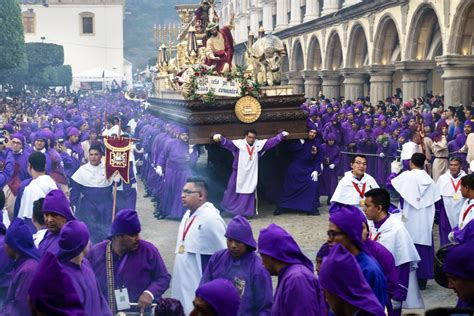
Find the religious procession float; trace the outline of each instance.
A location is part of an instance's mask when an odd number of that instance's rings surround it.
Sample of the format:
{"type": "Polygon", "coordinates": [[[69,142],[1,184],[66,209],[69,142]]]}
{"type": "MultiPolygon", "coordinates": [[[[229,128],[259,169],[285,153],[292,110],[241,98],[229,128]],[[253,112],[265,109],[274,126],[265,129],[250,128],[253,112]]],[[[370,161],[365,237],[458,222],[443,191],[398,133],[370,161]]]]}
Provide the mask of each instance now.
{"type": "Polygon", "coordinates": [[[280,129],[290,131],[290,138],[300,138],[306,135],[304,122],[307,114],[298,107],[305,101],[304,95],[294,95],[292,86],[282,85],[281,65],[286,52],[283,42],[275,35],[264,35],[264,30],[260,30],[258,35],[249,34],[245,56],[245,65],[236,65],[233,61],[234,43],[231,31],[233,27],[233,15],[225,26],[220,27],[213,0],[202,0],[200,4],[192,5],[176,5],[181,24],[176,28],[165,26],[154,29],[163,44],[158,51],[155,81],[155,96],[148,98],[148,110],[156,116],[189,129],[190,144],[207,144],[212,142],[211,136],[219,131],[231,139],[240,138],[248,128],[257,130],[260,138],[273,137],[280,129]]]}

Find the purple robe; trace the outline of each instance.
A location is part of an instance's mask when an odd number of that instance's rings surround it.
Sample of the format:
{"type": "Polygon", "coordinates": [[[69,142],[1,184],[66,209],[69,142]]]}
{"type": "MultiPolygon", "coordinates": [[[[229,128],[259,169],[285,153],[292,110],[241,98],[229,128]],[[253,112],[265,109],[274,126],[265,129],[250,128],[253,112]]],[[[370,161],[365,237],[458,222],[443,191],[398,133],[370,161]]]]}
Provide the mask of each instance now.
{"type": "Polygon", "coordinates": [[[438,220],[439,231],[440,247],[450,243],[450,241],[448,237],[449,234],[452,230],[453,229],[450,224],[446,211],[443,200],[443,198],[435,203],[436,211],[437,211],[439,215],[438,220]]]}
{"type": "Polygon", "coordinates": [[[84,259],[81,266],[78,265],[69,261],[62,263],[65,272],[70,276],[75,289],[78,295],[80,302],[83,303],[85,315],[95,315],[112,316],[112,313],[101,291],[91,266],[87,259],[84,259]]]}
{"type": "Polygon", "coordinates": [[[24,256],[23,256],[16,260],[12,276],[12,283],[11,283],[7,293],[5,304],[2,315],[31,316],[30,309],[28,303],[28,291],[38,264],[37,260],[24,256]]]}
{"type": "Polygon", "coordinates": [[[239,316],[262,315],[271,315],[273,295],[271,278],[268,272],[265,268],[260,258],[254,251],[248,252],[236,260],[227,249],[215,252],[212,256],[201,279],[201,285],[216,279],[222,278],[233,282],[240,293],[241,301],[238,314],[239,316]]]}
{"type": "MultiPolygon", "coordinates": [[[[167,270],[165,265],[157,248],[147,241],[141,240],[140,239],[138,249],[128,253],[120,258],[112,250],[112,255],[115,285],[117,289],[123,286],[127,288],[130,301],[136,303],[142,293],[146,290],[150,291],[154,296],[155,300],[159,298],[169,287],[171,277],[167,270]]],[[[87,256],[87,258],[91,264],[104,297],[108,297],[106,265],[106,246],[111,241],[104,241],[92,247],[87,256]]]]}
{"type": "Polygon", "coordinates": [[[92,243],[97,243],[107,238],[112,219],[113,198],[112,193],[112,186],[94,188],[96,187],[87,187],[79,184],[71,179],[71,190],[70,201],[76,208],[75,216],[80,220],[86,223],[89,229],[92,243]]]}
{"type": "Polygon", "coordinates": [[[12,279],[12,273],[14,265],[14,261],[10,258],[8,256],[4,248],[4,240],[5,236],[2,234],[0,234],[0,310],[3,306],[4,302],[7,292],[7,291],[12,279]]]}
{"type": "Polygon", "coordinates": [[[162,186],[161,199],[161,214],[170,218],[181,219],[186,210],[182,203],[181,197],[183,188],[186,183],[186,181],[192,174],[191,166],[196,163],[198,156],[198,152],[195,147],[190,155],[189,150],[189,144],[178,139],[174,139],[160,155],[158,165],[163,167],[166,166],[164,173],[164,186],[162,186]]]}
{"type": "Polygon", "coordinates": [[[121,181],[121,189],[117,190],[116,203],[116,212],[125,209],[136,209],[137,193],[137,188],[136,190],[137,183],[135,175],[133,166],[134,162],[130,162],[129,173],[129,183],[125,183],[124,181],[121,181]]]}
{"type": "Polygon", "coordinates": [[[58,243],[60,238],[60,233],[54,234],[49,231],[47,231],[43,239],[40,243],[38,247],[38,250],[40,254],[40,256],[42,256],[47,252],[49,252],[55,255],[59,252],[59,247],[58,243]]]}
{"type": "MultiPolygon", "coordinates": [[[[221,203],[221,207],[225,211],[235,215],[241,215],[247,217],[251,217],[255,215],[256,206],[255,193],[245,194],[236,192],[237,171],[240,151],[233,143],[233,142],[223,137],[221,139],[221,146],[234,154],[234,160],[232,164],[232,172],[229,179],[227,187],[224,193],[223,199],[221,203]]],[[[262,149],[258,154],[258,159],[267,151],[278,145],[283,140],[283,136],[281,133],[267,140],[262,149]]]]}
{"type": "Polygon", "coordinates": [[[275,293],[271,316],[318,316],[323,314],[322,312],[325,308],[324,302],[321,297],[318,282],[312,271],[302,264],[291,264],[280,270],[278,276],[278,285],[275,293]]]}
{"type": "MultiPolygon", "coordinates": [[[[84,150],[83,150],[81,142],[74,143],[74,144],[67,140],[64,144],[66,148],[68,148],[71,152],[72,153],[66,155],[71,156],[71,163],[67,164],[68,165],[64,164],[65,174],[69,177],[71,177],[79,168],[84,158],[84,150]]],[[[65,156],[61,155],[62,159],[63,157],[65,156]]]]}
{"type": "Polygon", "coordinates": [[[313,140],[306,139],[303,144],[298,140],[292,140],[287,149],[293,153],[293,159],[287,170],[279,204],[279,207],[292,210],[302,210],[308,212],[313,212],[317,209],[319,205],[318,182],[315,182],[310,178],[313,171],[321,172],[320,168],[321,162],[321,155],[318,150],[316,156],[311,153],[312,147],[318,147],[315,139],[313,140]]]}
{"type": "Polygon", "coordinates": [[[8,148],[5,148],[4,150],[0,152],[0,164],[2,165],[0,169],[0,188],[3,188],[12,178],[14,174],[15,168],[15,161],[12,150],[8,148]]]}
{"type": "Polygon", "coordinates": [[[320,185],[320,195],[324,196],[328,196],[328,199],[330,199],[336,188],[338,183],[338,175],[341,168],[340,164],[341,158],[340,149],[338,145],[334,144],[330,147],[327,143],[321,145],[320,149],[322,158],[323,169],[322,173],[319,178],[321,182],[320,185]],[[330,169],[328,166],[332,164],[336,165],[334,169],[330,169]]]}

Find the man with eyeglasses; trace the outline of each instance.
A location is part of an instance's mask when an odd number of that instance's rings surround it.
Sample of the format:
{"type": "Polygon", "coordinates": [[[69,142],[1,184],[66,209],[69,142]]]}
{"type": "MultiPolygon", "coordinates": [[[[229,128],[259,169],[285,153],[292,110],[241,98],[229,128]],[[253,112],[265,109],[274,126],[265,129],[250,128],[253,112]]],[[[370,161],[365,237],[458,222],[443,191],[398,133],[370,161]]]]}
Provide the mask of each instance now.
{"type": "MultiPolygon", "coordinates": [[[[332,197],[330,202],[354,206],[358,207],[361,211],[364,206],[365,196],[365,192],[379,187],[376,181],[373,177],[366,173],[367,165],[367,156],[360,154],[356,154],[352,157],[351,164],[352,170],[345,172],[344,177],[340,180],[332,197]]],[[[334,203],[330,209],[330,213],[334,211],[334,203]]]]}
{"type": "Polygon", "coordinates": [[[334,212],[330,215],[327,236],[328,234],[327,243],[331,247],[336,244],[340,244],[350,252],[354,256],[362,271],[362,273],[382,306],[387,306],[388,302],[387,282],[381,267],[373,257],[369,256],[362,240],[363,228],[363,216],[358,208],[350,205],[336,205],[334,212]]]}
{"type": "Polygon", "coordinates": [[[172,282],[172,297],[181,301],[187,315],[193,310],[193,300],[195,296],[195,292],[199,285],[202,276],[212,255],[217,251],[227,248],[225,235],[226,229],[226,225],[219,212],[212,203],[208,202],[208,186],[204,179],[200,178],[188,178],[182,192],[181,198],[184,206],[188,209],[182,219],[179,227],[175,252],[176,256],[174,262],[172,282]]]}

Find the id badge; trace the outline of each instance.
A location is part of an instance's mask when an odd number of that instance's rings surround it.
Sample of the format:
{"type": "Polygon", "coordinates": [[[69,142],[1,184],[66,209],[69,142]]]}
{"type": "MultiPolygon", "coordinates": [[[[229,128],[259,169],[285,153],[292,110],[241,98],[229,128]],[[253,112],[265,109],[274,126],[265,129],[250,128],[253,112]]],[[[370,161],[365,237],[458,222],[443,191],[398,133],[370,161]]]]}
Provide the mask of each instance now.
{"type": "Polygon", "coordinates": [[[114,290],[115,294],[115,298],[117,306],[117,311],[124,310],[130,309],[130,304],[128,292],[127,288],[120,288],[122,289],[118,289],[114,290]]]}

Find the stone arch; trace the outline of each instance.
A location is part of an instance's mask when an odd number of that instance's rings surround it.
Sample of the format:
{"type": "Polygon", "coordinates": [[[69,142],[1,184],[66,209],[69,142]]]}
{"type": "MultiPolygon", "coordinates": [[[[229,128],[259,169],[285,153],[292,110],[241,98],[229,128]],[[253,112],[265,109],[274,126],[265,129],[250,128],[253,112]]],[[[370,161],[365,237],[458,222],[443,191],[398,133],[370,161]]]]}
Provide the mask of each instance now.
{"type": "Polygon", "coordinates": [[[336,70],[342,68],[344,59],[343,56],[341,40],[338,33],[334,30],[330,35],[328,41],[326,52],[325,69],[332,70],[336,70]]]}
{"type": "Polygon", "coordinates": [[[352,68],[361,68],[369,63],[368,56],[368,45],[367,40],[364,29],[361,24],[357,23],[353,27],[350,33],[349,40],[348,48],[348,52],[346,58],[346,66],[352,68]]]}
{"type": "Polygon", "coordinates": [[[468,1],[463,1],[456,10],[457,13],[454,17],[452,25],[451,35],[449,41],[448,49],[450,53],[465,55],[474,55],[474,0],[470,0],[468,1]]]}
{"type": "Polygon", "coordinates": [[[376,30],[374,42],[372,59],[374,64],[391,64],[396,61],[401,61],[401,53],[399,31],[395,21],[392,16],[387,14],[387,15],[381,18],[376,30]]]}
{"type": "Polygon", "coordinates": [[[418,8],[413,16],[408,33],[406,52],[406,60],[428,60],[428,56],[430,51],[434,50],[433,45],[439,44],[434,41],[438,37],[442,40],[442,35],[438,17],[433,7],[429,4],[423,4],[418,8]]]}
{"type": "Polygon", "coordinates": [[[303,52],[302,46],[300,40],[296,40],[294,43],[292,50],[291,57],[291,61],[290,70],[293,71],[300,71],[305,69],[304,57],[303,52]]]}
{"type": "Polygon", "coordinates": [[[306,63],[307,67],[307,69],[312,70],[321,70],[322,66],[322,56],[320,43],[317,37],[315,35],[311,37],[308,48],[308,58],[306,63]]]}

